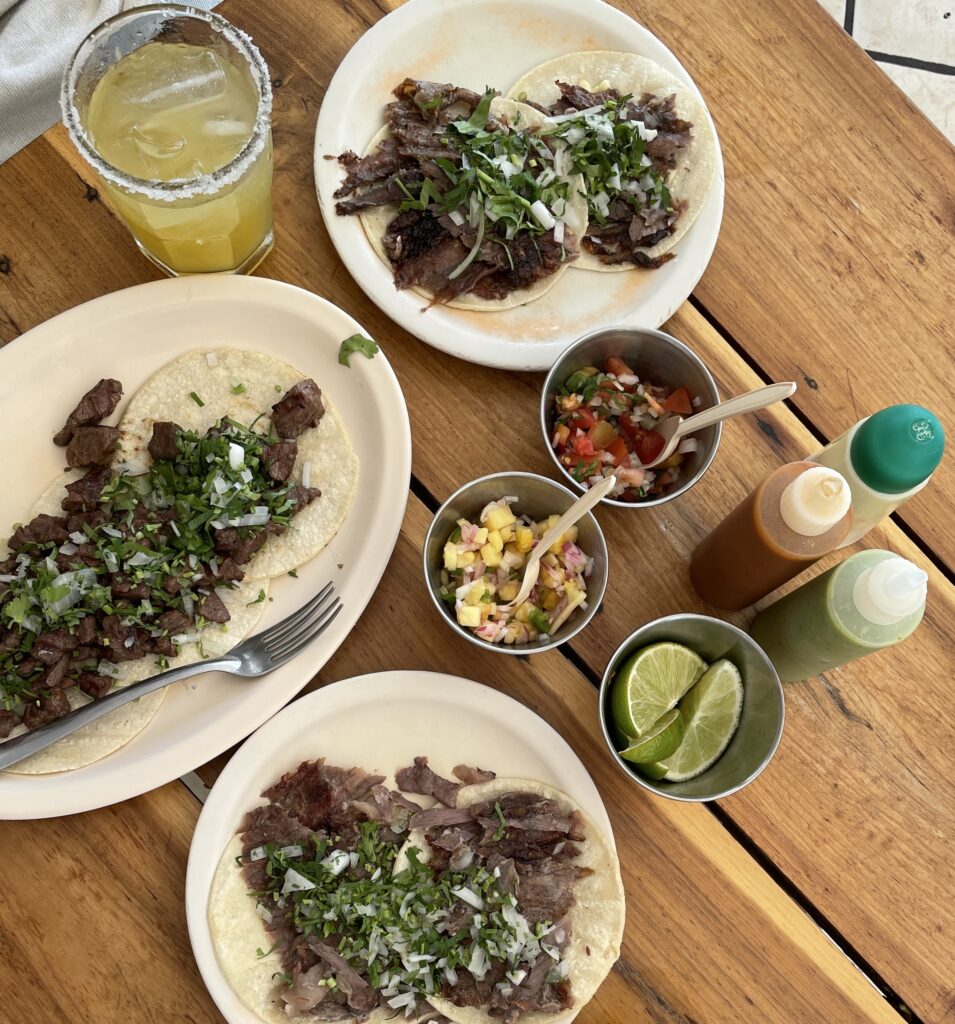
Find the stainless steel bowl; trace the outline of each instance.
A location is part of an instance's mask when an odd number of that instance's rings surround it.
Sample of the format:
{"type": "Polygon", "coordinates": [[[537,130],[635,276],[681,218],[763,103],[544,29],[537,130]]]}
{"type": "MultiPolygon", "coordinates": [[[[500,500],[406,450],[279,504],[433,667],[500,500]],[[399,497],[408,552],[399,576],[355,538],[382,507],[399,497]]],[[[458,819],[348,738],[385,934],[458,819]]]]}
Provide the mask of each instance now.
{"type": "Polygon", "coordinates": [[[700,614],[682,613],[660,618],[639,628],[620,645],[608,664],[600,688],[599,711],[602,730],[609,750],[619,767],[639,786],[654,793],[682,802],[699,802],[720,799],[738,791],[758,776],[773,757],[781,737],[784,721],[784,701],[782,685],[770,659],[750,636],[727,622],[700,614]],[[644,647],[662,641],[673,641],[694,649],[709,663],[725,657],[733,662],[741,673],[744,695],[741,722],[727,749],[713,765],[695,779],[674,783],[651,780],[638,773],[635,767],[620,757],[615,743],[616,735],[610,704],[610,691],[615,674],[629,656],[644,647]]]}
{"type": "Polygon", "coordinates": [[[608,571],[608,551],[602,531],[593,514],[588,512],[578,523],[578,545],[594,561],[592,573],[587,579],[587,609],[577,610],[549,640],[516,645],[492,644],[475,636],[472,631],[458,624],[449,606],[440,598],[440,576],[443,565],[443,548],[461,517],[474,521],[484,505],[506,496],[517,496],[514,510],[539,520],[553,514],[563,514],[578,498],[560,483],[535,474],[519,472],[503,472],[482,477],[461,486],[437,511],[425,537],[423,555],[424,576],[432,599],[440,614],[454,631],[469,641],[486,649],[514,655],[530,654],[548,650],[570,639],[586,626],[598,608],[606,590],[608,571]]]}
{"type": "MultiPolygon", "coordinates": [[[[552,444],[551,418],[555,395],[561,384],[573,373],[586,366],[601,366],[609,355],[618,355],[632,367],[641,380],[678,387],[686,386],[691,393],[700,396],[699,412],[719,403],[720,397],[714,379],[702,361],[687,345],[660,331],[643,328],[618,327],[598,330],[576,341],[561,354],[547,375],[541,397],[540,416],[544,443],[556,466],[574,488],[583,492],[587,488],[571,476],[559,461],[552,444]]],[[[683,463],[681,477],[676,487],[664,495],[634,503],[605,498],[604,503],[623,508],[647,508],[671,501],[688,491],[704,474],[715,456],[723,425],[717,424],[692,435],[699,441],[698,450],[683,463]]]]}

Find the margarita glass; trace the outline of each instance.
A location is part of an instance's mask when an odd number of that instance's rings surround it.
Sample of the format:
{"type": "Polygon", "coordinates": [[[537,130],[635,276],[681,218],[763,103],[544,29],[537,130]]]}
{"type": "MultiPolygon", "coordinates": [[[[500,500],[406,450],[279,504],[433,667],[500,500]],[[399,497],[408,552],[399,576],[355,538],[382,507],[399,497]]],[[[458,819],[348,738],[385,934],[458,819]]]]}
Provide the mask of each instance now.
{"type": "Polygon", "coordinates": [[[106,197],[124,221],[141,251],[169,275],[217,272],[248,273],[266,256],[273,244],[271,193],[272,166],[271,91],[268,69],[249,37],[215,14],[184,6],[163,4],[134,8],[102,23],[80,44],[65,76],[61,98],[64,122],[75,145],[97,174],[106,197]]]}

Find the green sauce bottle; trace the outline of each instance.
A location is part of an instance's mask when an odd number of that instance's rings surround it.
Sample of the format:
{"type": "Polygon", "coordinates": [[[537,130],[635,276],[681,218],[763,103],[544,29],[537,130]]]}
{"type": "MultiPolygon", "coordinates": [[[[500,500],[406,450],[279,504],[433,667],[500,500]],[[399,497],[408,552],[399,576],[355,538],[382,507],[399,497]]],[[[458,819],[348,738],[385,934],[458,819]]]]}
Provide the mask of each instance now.
{"type": "Polygon", "coordinates": [[[770,658],[783,682],[805,679],[901,641],[914,632],[924,613],[928,575],[912,563],[889,551],[870,549],[856,553],[760,612],[751,626],[751,635],[770,658]]]}

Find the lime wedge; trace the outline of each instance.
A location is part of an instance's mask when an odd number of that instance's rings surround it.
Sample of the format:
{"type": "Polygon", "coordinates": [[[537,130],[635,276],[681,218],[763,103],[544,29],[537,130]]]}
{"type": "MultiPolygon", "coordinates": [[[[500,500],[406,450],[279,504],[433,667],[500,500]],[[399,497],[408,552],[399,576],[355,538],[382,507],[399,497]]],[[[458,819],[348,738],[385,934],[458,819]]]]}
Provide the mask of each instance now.
{"type": "Polygon", "coordinates": [[[707,665],[700,656],[690,649],[674,642],[661,642],[642,649],[630,658],[615,674],[611,695],[611,708],[614,721],[619,730],[627,735],[642,738],[666,712],[671,710],[705,671],[707,665]]]}
{"type": "Polygon", "coordinates": [[[681,712],[677,708],[673,708],[662,716],[643,737],[635,741],[620,753],[621,758],[636,764],[649,764],[663,760],[673,754],[679,746],[684,736],[685,726],[681,712]]]}
{"type": "Polygon", "coordinates": [[[652,780],[657,781],[664,779],[667,773],[667,769],[665,765],[658,763],[640,764],[635,765],[636,770],[641,774],[652,780]]]}
{"type": "Polygon", "coordinates": [[[685,733],[682,741],[674,753],[661,761],[666,770],[666,781],[685,781],[696,777],[709,767],[722,755],[738,727],[743,703],[743,689],[739,671],[733,663],[722,658],[712,665],[686,695],[679,706],[685,722],[685,733]]]}

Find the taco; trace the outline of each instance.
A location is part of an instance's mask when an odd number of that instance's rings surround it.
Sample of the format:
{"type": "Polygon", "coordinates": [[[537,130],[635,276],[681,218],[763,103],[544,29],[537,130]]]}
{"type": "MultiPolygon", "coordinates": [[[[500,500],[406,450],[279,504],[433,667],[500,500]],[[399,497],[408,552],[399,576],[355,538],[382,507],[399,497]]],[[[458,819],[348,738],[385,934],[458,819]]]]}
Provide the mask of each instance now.
{"type": "Polygon", "coordinates": [[[394,272],[396,288],[409,288],[437,302],[457,308],[486,311],[508,309],[535,300],[550,290],[575,257],[587,217],[580,176],[557,172],[552,149],[541,134],[548,120],[535,108],[496,96],[490,89],[482,95],[458,87],[406,79],[395,91],[396,101],[387,106],[387,123],[371,142],[364,158],[350,151],[338,157],[347,175],[335,193],[337,214],[359,216],[374,251],[394,272]]]}
{"type": "MultiPolygon", "coordinates": [[[[208,918],[219,967],[243,1004],[267,1024],[322,1020],[383,1021],[399,1014],[408,1020],[427,1019],[436,1012],[462,1024],[568,1022],[593,995],[619,955],[625,910],[618,860],[609,842],[565,794],[535,781],[499,779],[463,787],[437,775],[422,757],[395,774],[399,789],[444,800],[427,810],[360,768],[342,769],[319,760],[304,762],[264,793],[267,802],[251,811],[221,857],[209,897],[208,918]]],[[[465,779],[479,770],[458,766],[455,772],[465,779]]]]}
{"type": "MultiPolygon", "coordinates": [[[[75,708],[163,669],[211,658],[232,648],[254,629],[268,600],[269,576],[290,570],[317,552],[337,529],[351,499],[356,470],[355,457],[334,411],[326,413],[318,386],[284,363],[262,355],[226,350],[188,354],[165,367],[131,399],[118,426],[104,424],[121,401],[121,383],[104,378],[86,393],[56,436],[72,471],[52,484],[0,548],[0,741],[40,727],[75,708]],[[207,387],[208,406],[195,388],[207,387]]],[[[161,690],[123,707],[14,766],[13,772],[36,774],[80,768],[123,746],[151,720],[164,697],[161,690]]]]}
{"type": "Polygon", "coordinates": [[[674,257],[674,249],[698,216],[713,184],[718,144],[710,116],[695,90],[651,60],[634,54],[606,51],[572,53],[545,62],[523,76],[507,93],[511,98],[534,104],[558,124],[553,137],[567,144],[571,169],[583,173],[588,199],[589,223],[575,267],[606,272],[658,267],[674,257]]]}

